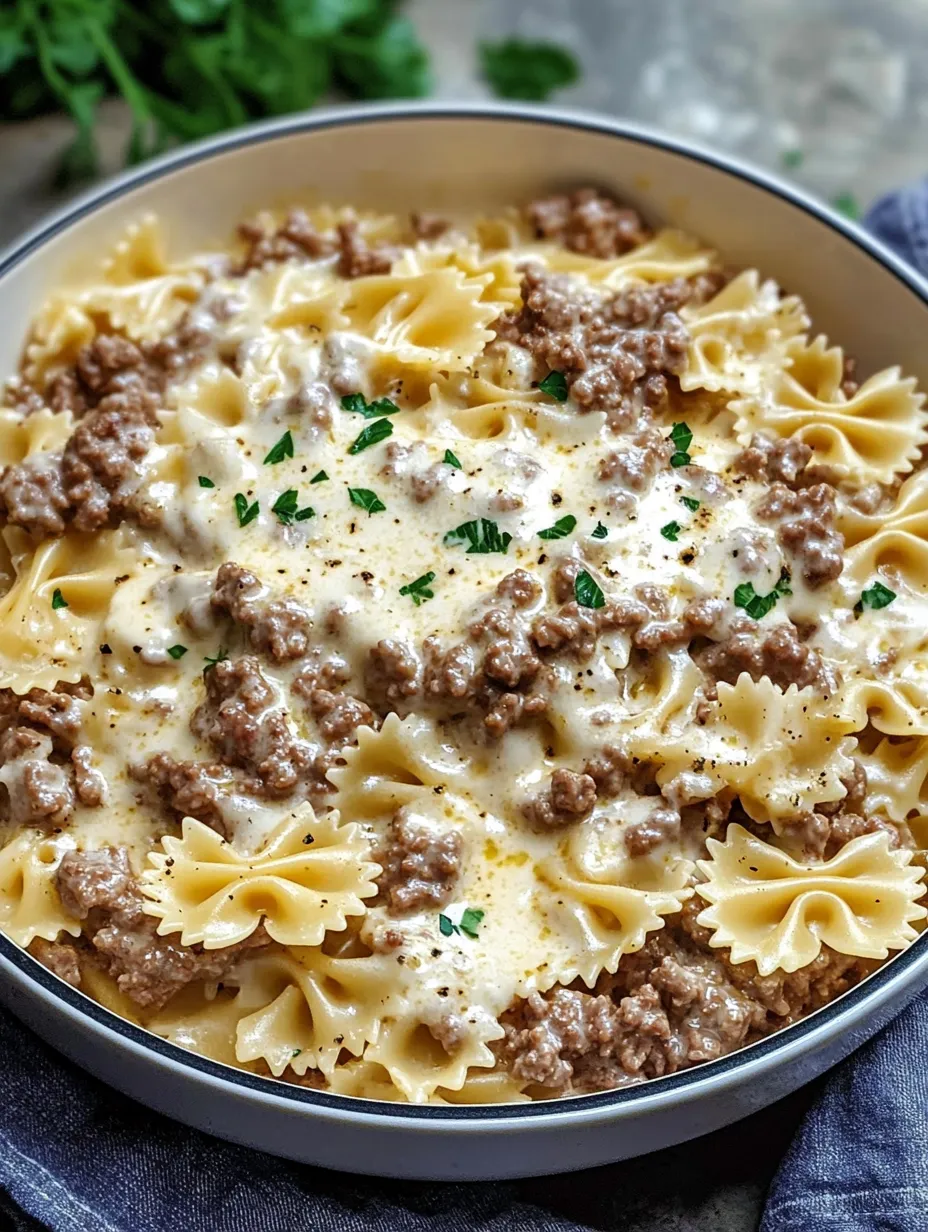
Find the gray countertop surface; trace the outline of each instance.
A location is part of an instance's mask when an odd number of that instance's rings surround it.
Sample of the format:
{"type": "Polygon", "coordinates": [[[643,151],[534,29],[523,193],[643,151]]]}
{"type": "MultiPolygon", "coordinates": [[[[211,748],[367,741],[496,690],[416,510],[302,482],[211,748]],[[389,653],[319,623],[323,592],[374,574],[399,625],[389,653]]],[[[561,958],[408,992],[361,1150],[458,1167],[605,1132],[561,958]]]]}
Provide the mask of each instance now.
{"type": "MultiPolygon", "coordinates": [[[[480,38],[510,34],[558,39],[573,48],[585,66],[582,82],[562,96],[564,103],[631,116],[783,169],[785,155],[794,176],[825,197],[851,192],[863,205],[885,189],[928,171],[928,4],[917,0],[715,0],[652,0],[646,5],[625,0],[474,0],[465,6],[437,0],[413,0],[408,9],[432,47],[441,97],[478,98],[486,94],[475,73],[472,57],[460,53],[480,38]]],[[[728,1129],[625,1165],[614,1200],[604,1204],[595,1172],[546,1182],[546,1205],[590,1228],[631,1232],[752,1232],[757,1226],[767,1188],[780,1159],[816,1091],[813,1086],[728,1129]]],[[[69,121],[59,116],[0,128],[0,243],[6,243],[67,197],[54,187],[55,160],[69,140],[69,121]]],[[[121,105],[110,102],[102,107],[100,134],[105,169],[118,167],[128,128],[121,105]]],[[[537,1182],[514,1183],[512,1194],[530,1208],[537,1182]]]]}

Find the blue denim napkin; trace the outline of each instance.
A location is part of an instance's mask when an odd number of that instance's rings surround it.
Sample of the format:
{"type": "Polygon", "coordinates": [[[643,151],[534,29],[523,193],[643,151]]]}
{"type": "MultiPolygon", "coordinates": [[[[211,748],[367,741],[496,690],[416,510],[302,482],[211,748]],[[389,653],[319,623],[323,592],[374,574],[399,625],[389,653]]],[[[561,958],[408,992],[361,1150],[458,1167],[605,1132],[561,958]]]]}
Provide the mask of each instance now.
{"type": "MultiPolygon", "coordinates": [[[[727,1131],[651,1158],[570,1176],[520,1182],[465,1185],[397,1183],[345,1176],[279,1160],[216,1140],[176,1124],[111,1091],[54,1053],[8,1014],[0,1010],[0,1225],[26,1232],[274,1232],[562,1232],[622,1228],[624,1232],[661,1228],[661,1232],[716,1232],[721,1226],[715,1194],[721,1185],[745,1191],[744,1218],[753,1221],[748,1193],[759,1177],[767,1177],[804,1093],[727,1131]]],[[[772,1184],[761,1232],[928,1232],[928,993],[832,1075],[806,1117],[772,1184]]],[[[928,274],[928,181],[878,202],[867,224],[912,263],[928,274]]]]}

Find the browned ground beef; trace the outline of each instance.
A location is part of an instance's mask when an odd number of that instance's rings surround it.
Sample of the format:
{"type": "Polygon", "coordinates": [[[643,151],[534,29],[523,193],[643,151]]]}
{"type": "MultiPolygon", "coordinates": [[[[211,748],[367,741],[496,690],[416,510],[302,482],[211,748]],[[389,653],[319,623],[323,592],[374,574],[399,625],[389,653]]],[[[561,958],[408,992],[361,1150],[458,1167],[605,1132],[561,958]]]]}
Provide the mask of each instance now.
{"type": "Polygon", "coordinates": [[[229,833],[223,809],[223,802],[228,792],[230,781],[229,771],[220,764],[191,761],[177,761],[165,751],[151,755],[144,763],[130,766],[130,772],[136,780],[151,787],[163,804],[179,817],[192,816],[225,837],[229,833]]]}
{"type": "Polygon", "coordinates": [[[383,871],[378,881],[380,893],[387,903],[390,914],[399,915],[429,907],[439,908],[451,900],[461,870],[463,841],[459,831],[437,832],[416,817],[410,806],[402,806],[394,815],[383,845],[375,854],[375,859],[382,865],[383,871]]]}
{"type": "Polygon", "coordinates": [[[559,194],[533,201],[525,209],[526,216],[539,238],[552,239],[573,251],[599,258],[607,258],[620,255],[646,241],[652,234],[636,210],[619,206],[616,201],[592,188],[582,188],[569,194],[559,194]]]}
{"type": "Polygon", "coordinates": [[[558,989],[517,1001],[501,1019],[507,1035],[495,1046],[502,1061],[520,1079],[550,1095],[608,1089],[671,1073],[724,1055],[800,1017],[837,996],[869,972],[877,964],[840,955],[824,947],[818,959],[799,972],[760,977],[753,963],[732,964],[727,951],[709,948],[709,933],[694,922],[705,903],[695,898],[638,952],[624,956],[615,975],[602,974],[593,993],[580,988],[558,989]]]}
{"type": "Polygon", "coordinates": [[[286,710],[278,705],[275,693],[262,673],[258,660],[251,655],[237,660],[219,661],[205,673],[206,697],[193,713],[190,730],[212,745],[221,761],[227,765],[242,768],[255,780],[255,789],[261,794],[277,797],[289,796],[310,775],[315,750],[295,737],[291,731],[286,710]]]}
{"type": "Polygon", "coordinates": [[[417,694],[421,683],[422,669],[421,661],[413,648],[401,640],[387,638],[380,641],[370,649],[365,670],[365,689],[368,702],[383,715],[403,706],[408,700],[417,694]]]}
{"type": "Polygon", "coordinates": [[[522,812],[530,824],[539,829],[552,829],[572,824],[591,812],[597,800],[596,783],[590,775],[560,768],[553,772],[549,786],[525,802],[522,812]]]}
{"type": "Polygon", "coordinates": [[[787,621],[768,629],[744,615],[733,620],[729,637],[694,652],[694,659],[714,684],[721,681],[734,685],[741,673],[747,672],[755,682],[766,676],[783,689],[794,683],[800,688],[811,686],[826,694],[832,693],[837,686],[835,672],[815,649],[800,640],[796,627],[787,621]]]}
{"type": "Polygon", "coordinates": [[[217,572],[211,599],[214,609],[228,616],[246,630],[252,645],[259,653],[267,653],[276,663],[301,658],[308,652],[312,621],[309,613],[290,598],[271,599],[267,589],[253,573],[232,562],[225,562],[217,572]]]}
{"type": "Polygon", "coordinates": [[[74,805],[74,793],[72,777],[68,766],[51,761],[53,748],[51,737],[28,727],[11,727],[0,736],[0,779],[6,791],[7,815],[12,822],[22,825],[60,826],[70,818],[74,805]]]}
{"type": "Polygon", "coordinates": [[[780,544],[798,563],[803,577],[813,588],[834,580],[843,572],[844,537],[834,527],[836,509],[834,488],[824,482],[795,493],[781,482],[775,482],[755,510],[755,515],[763,521],[777,522],[777,537],[780,544]]]}
{"type": "Polygon", "coordinates": [[[620,447],[612,451],[601,460],[598,470],[598,479],[608,486],[607,502],[613,507],[621,511],[628,509],[627,498],[629,493],[642,494],[649,488],[657,473],[666,467],[674,451],[674,445],[664,434],[652,427],[648,427],[635,434],[624,439],[620,447]]]}
{"type": "Polygon", "coordinates": [[[356,730],[360,725],[373,725],[376,719],[366,702],[344,692],[334,692],[320,688],[314,688],[306,695],[310,711],[317,722],[320,734],[326,741],[341,746],[354,742],[356,730]]]}
{"type": "Polygon", "coordinates": [[[581,410],[605,410],[613,427],[623,431],[635,426],[649,411],[665,402],[668,375],[683,370],[690,338],[676,311],[694,295],[694,287],[684,280],[627,289],[602,296],[575,285],[567,276],[547,274],[540,266],[528,266],[521,285],[522,308],[504,314],[495,325],[499,339],[525,347],[534,356],[539,379],[554,369],[565,374],[574,400],[581,410]]]}
{"type": "Polygon", "coordinates": [[[209,952],[199,946],[187,947],[170,938],[156,935],[157,920],[142,911],[144,900],[129,864],[125,848],[107,848],[95,851],[66,852],[57,871],[57,885],[62,904],[71,915],[86,922],[85,931],[98,960],[115,979],[120,990],[143,1008],[159,1008],[183,987],[195,980],[216,980],[222,977],[243,952],[268,943],[269,939],[261,926],[242,943],[209,952]]]}
{"type": "Polygon", "coordinates": [[[351,278],[388,272],[396,255],[394,250],[385,246],[370,247],[361,234],[358,223],[352,220],[338,224],[335,233],[318,232],[303,209],[292,209],[279,227],[269,230],[256,223],[241,224],[237,231],[245,246],[245,253],[232,272],[240,274],[275,263],[295,259],[316,259],[338,254],[337,270],[342,277],[351,278]]]}
{"type": "Polygon", "coordinates": [[[73,987],[79,987],[81,982],[81,970],[78,950],[70,940],[60,941],[48,941],[36,936],[28,947],[28,952],[57,976],[73,987]]]}
{"type": "Polygon", "coordinates": [[[70,757],[74,779],[74,787],[79,803],[86,807],[98,807],[106,801],[106,781],[103,775],[93,764],[94,758],[93,749],[88,745],[77,745],[72,751],[70,757]]]}
{"type": "Polygon", "coordinates": [[[899,847],[900,833],[898,826],[882,817],[845,811],[849,807],[845,799],[838,802],[842,807],[840,811],[828,813],[819,810],[802,814],[784,826],[784,836],[801,847],[803,858],[829,860],[848,842],[864,834],[883,831],[889,835],[891,848],[899,847]]]}
{"type": "Polygon", "coordinates": [[[629,825],[624,832],[624,841],[628,854],[633,858],[647,855],[664,843],[678,839],[680,834],[681,818],[679,812],[672,808],[660,806],[653,809],[644,820],[629,825]]]}
{"type": "Polygon", "coordinates": [[[735,459],[733,469],[752,478],[771,484],[779,482],[792,487],[800,482],[804,471],[812,456],[812,448],[797,438],[771,438],[761,433],[754,433],[750,445],[741,451],[735,459]]]}

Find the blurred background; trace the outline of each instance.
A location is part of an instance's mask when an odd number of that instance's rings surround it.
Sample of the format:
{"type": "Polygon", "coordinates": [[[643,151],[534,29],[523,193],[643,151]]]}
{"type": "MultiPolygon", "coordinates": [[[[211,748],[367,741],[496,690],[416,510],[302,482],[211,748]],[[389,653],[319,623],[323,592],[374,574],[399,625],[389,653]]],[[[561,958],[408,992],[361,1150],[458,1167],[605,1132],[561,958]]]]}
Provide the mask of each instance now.
{"type": "Polygon", "coordinates": [[[5,241],[89,179],[176,143],[254,118],[347,99],[420,96],[440,98],[524,97],[630,117],[759,162],[798,181],[855,217],[882,191],[928,173],[928,2],[924,0],[647,0],[408,0],[140,0],[4,0],[0,5],[0,240],[5,241]]]}

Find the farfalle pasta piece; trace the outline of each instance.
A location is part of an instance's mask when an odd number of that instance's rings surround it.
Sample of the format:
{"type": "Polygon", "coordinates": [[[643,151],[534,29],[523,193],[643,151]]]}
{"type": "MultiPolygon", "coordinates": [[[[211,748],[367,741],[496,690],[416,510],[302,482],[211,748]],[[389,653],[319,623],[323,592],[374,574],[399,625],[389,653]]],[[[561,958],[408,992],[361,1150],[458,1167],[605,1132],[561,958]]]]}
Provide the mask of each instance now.
{"type": "Polygon", "coordinates": [[[38,453],[62,451],[74,428],[74,420],[70,412],[54,413],[46,407],[24,417],[10,410],[0,410],[0,467],[18,463],[38,453]]]}
{"type": "Polygon", "coordinates": [[[395,354],[399,361],[409,366],[457,370],[465,370],[494,336],[489,327],[506,304],[484,301],[483,294],[490,275],[470,278],[457,268],[443,268],[412,276],[378,275],[354,279],[342,306],[349,328],[369,338],[381,349],[395,354]]]}
{"type": "Polygon", "coordinates": [[[905,740],[883,738],[869,751],[858,749],[856,756],[863,766],[866,774],[867,783],[866,812],[885,816],[896,822],[904,822],[911,814],[928,812],[928,738],[919,737],[905,740]]]}
{"type": "Polygon", "coordinates": [[[853,542],[847,549],[844,575],[860,588],[869,585],[878,574],[890,569],[894,579],[900,576],[913,590],[928,591],[928,471],[922,470],[910,477],[901,487],[895,505],[886,513],[869,517],[845,513],[842,519],[853,542]]]}
{"type": "Polygon", "coordinates": [[[846,737],[855,725],[810,688],[800,690],[794,685],[782,692],[766,677],[756,683],[744,672],[735,685],[718,684],[718,700],[712,704],[705,722],[665,731],[659,740],[646,730],[628,737],[630,752],[659,766],[657,781],[663,786],[681,772],[696,771],[708,777],[719,790],[725,786],[738,794],[746,811],[756,820],[776,820],[803,812],[818,803],[834,802],[846,794],[841,778],[851,772],[854,741],[846,737]]]}
{"type": "MultiPolygon", "coordinates": [[[[271,327],[278,330],[297,328],[321,334],[345,328],[348,322],[342,310],[342,306],[348,294],[348,285],[343,281],[337,280],[330,268],[321,265],[284,263],[256,273],[251,277],[262,282],[257,293],[267,300],[266,322],[271,327]]],[[[247,317],[240,322],[243,329],[250,323],[247,317]]]]}
{"type": "Polygon", "coordinates": [[[345,765],[328,770],[328,777],[337,789],[333,803],[346,818],[366,818],[392,813],[397,808],[416,799],[423,790],[463,783],[467,772],[466,763],[447,746],[442,745],[431,721],[421,716],[411,716],[403,721],[395,714],[389,714],[378,732],[365,725],[357,729],[357,747],[342,750],[345,765]]]}
{"type": "Polygon", "coordinates": [[[404,1097],[411,1103],[426,1103],[439,1087],[449,1092],[463,1089],[470,1067],[492,1068],[497,1061],[488,1044],[503,1037],[504,1029],[488,1014],[475,1012],[467,1021],[457,1040],[449,1041],[447,1047],[440,1041],[441,1028],[431,1029],[418,1018],[413,1010],[397,1015],[397,998],[393,998],[393,1014],[384,1021],[376,1039],[366,1050],[364,1059],[382,1066],[404,1097]]]}
{"type": "Polygon", "coordinates": [[[681,313],[691,336],[686,368],[680,377],[681,388],[686,391],[701,389],[746,395],[758,393],[784,364],[787,344],[807,329],[808,319],[798,297],[783,297],[774,281],[761,281],[756,271],[749,270],[740,274],[704,305],[682,308],[681,313]]]}
{"type": "Polygon", "coordinates": [[[23,364],[23,375],[27,383],[41,391],[45,389],[52,378],[73,365],[82,348],[92,342],[96,334],[96,327],[87,310],[71,297],[56,294],[47,300],[36,317],[25,350],[23,364]]]}
{"type": "Polygon", "coordinates": [[[663,928],[664,916],[677,912],[693,891],[686,885],[688,870],[680,865],[662,875],[653,869],[638,871],[645,876],[645,884],[656,888],[638,888],[619,879],[629,873],[624,860],[577,862],[574,852],[569,849],[541,863],[538,869],[539,878],[555,893],[541,900],[541,906],[552,922],[553,934],[558,937],[555,978],[547,983],[534,982],[543,991],[554,982],[566,984],[579,977],[590,988],[601,972],[615,973],[623,955],[640,950],[649,932],[663,928]]]}
{"type": "Polygon", "coordinates": [[[0,929],[18,945],[27,947],[36,936],[52,942],[62,931],[76,937],[81,933],[81,923],[66,913],[57,891],[56,880],[57,869],[66,851],[74,849],[75,840],[66,834],[51,836],[39,830],[23,830],[0,850],[0,929]]]}
{"type": "Polygon", "coordinates": [[[161,842],[162,850],[149,853],[149,866],[142,874],[142,891],[149,900],[144,911],[159,919],[159,935],[179,934],[183,945],[202,943],[207,950],[233,945],[251,935],[262,921],[270,937],[284,945],[320,945],[327,931],[344,931],[348,917],[364,914],[364,899],[376,895],[379,866],[367,859],[371,847],[357,825],[340,826],[336,812],[317,817],[308,804],[282,823],[255,855],[243,855],[210,828],[190,817],[184,819],[181,839],[166,835],[161,842]]]}
{"type": "Polygon", "coordinates": [[[901,377],[899,368],[888,368],[870,377],[849,397],[841,390],[845,359],[840,347],[830,347],[821,335],[809,344],[804,338],[795,338],[786,350],[787,365],[777,372],[764,393],[752,395],[730,405],[737,416],[736,431],[745,443],[755,431],[773,432],[782,437],[794,437],[813,448],[813,463],[829,467],[838,477],[849,477],[861,483],[891,483],[895,475],[911,471],[928,436],[923,394],[917,392],[915,379],[901,377]]]}
{"type": "Polygon", "coordinates": [[[13,526],[0,532],[9,552],[16,579],[0,600],[0,686],[22,693],[33,687],[53,689],[58,680],[76,682],[92,667],[99,642],[98,633],[120,580],[133,574],[138,566],[138,553],[129,548],[121,530],[82,534],[72,531],[34,546],[26,534],[13,526]]]}
{"type": "Polygon", "coordinates": [[[579,277],[593,285],[616,291],[635,284],[671,281],[677,278],[690,278],[714,268],[717,255],[683,232],[669,228],[660,231],[650,239],[615,258],[599,258],[576,252],[561,245],[547,242],[526,244],[523,250],[527,259],[540,260],[550,271],[579,277]]]}
{"type": "Polygon", "coordinates": [[[911,865],[912,852],[890,849],[887,832],[870,833],[851,840],[828,862],[803,864],[735,824],[729,826],[725,842],[706,840],[712,858],[698,863],[707,880],[695,889],[710,905],[697,916],[697,923],[712,931],[712,947],[730,947],[733,963],[754,960],[762,977],[779,969],[791,973],[813,962],[824,943],[840,953],[881,960],[892,950],[902,949],[918,935],[912,924],[925,918],[928,911],[916,901],[924,895],[923,868],[911,865]]]}
{"type": "Polygon", "coordinates": [[[874,679],[862,674],[851,674],[833,701],[833,709],[843,717],[854,731],[862,730],[869,723],[883,735],[908,737],[928,735],[928,665],[909,661],[904,663],[900,672],[885,679],[874,679]]]}
{"type": "Polygon", "coordinates": [[[277,1077],[289,1066],[299,1075],[314,1067],[331,1074],[343,1049],[359,1057],[367,1044],[378,1038],[386,1000],[395,982],[395,957],[382,954],[335,958],[319,948],[300,948],[285,952],[270,953],[246,960],[230,974],[229,981],[238,982],[243,1003],[261,1007],[238,1020],[236,1054],[240,1062],[263,1060],[277,1077]]]}

